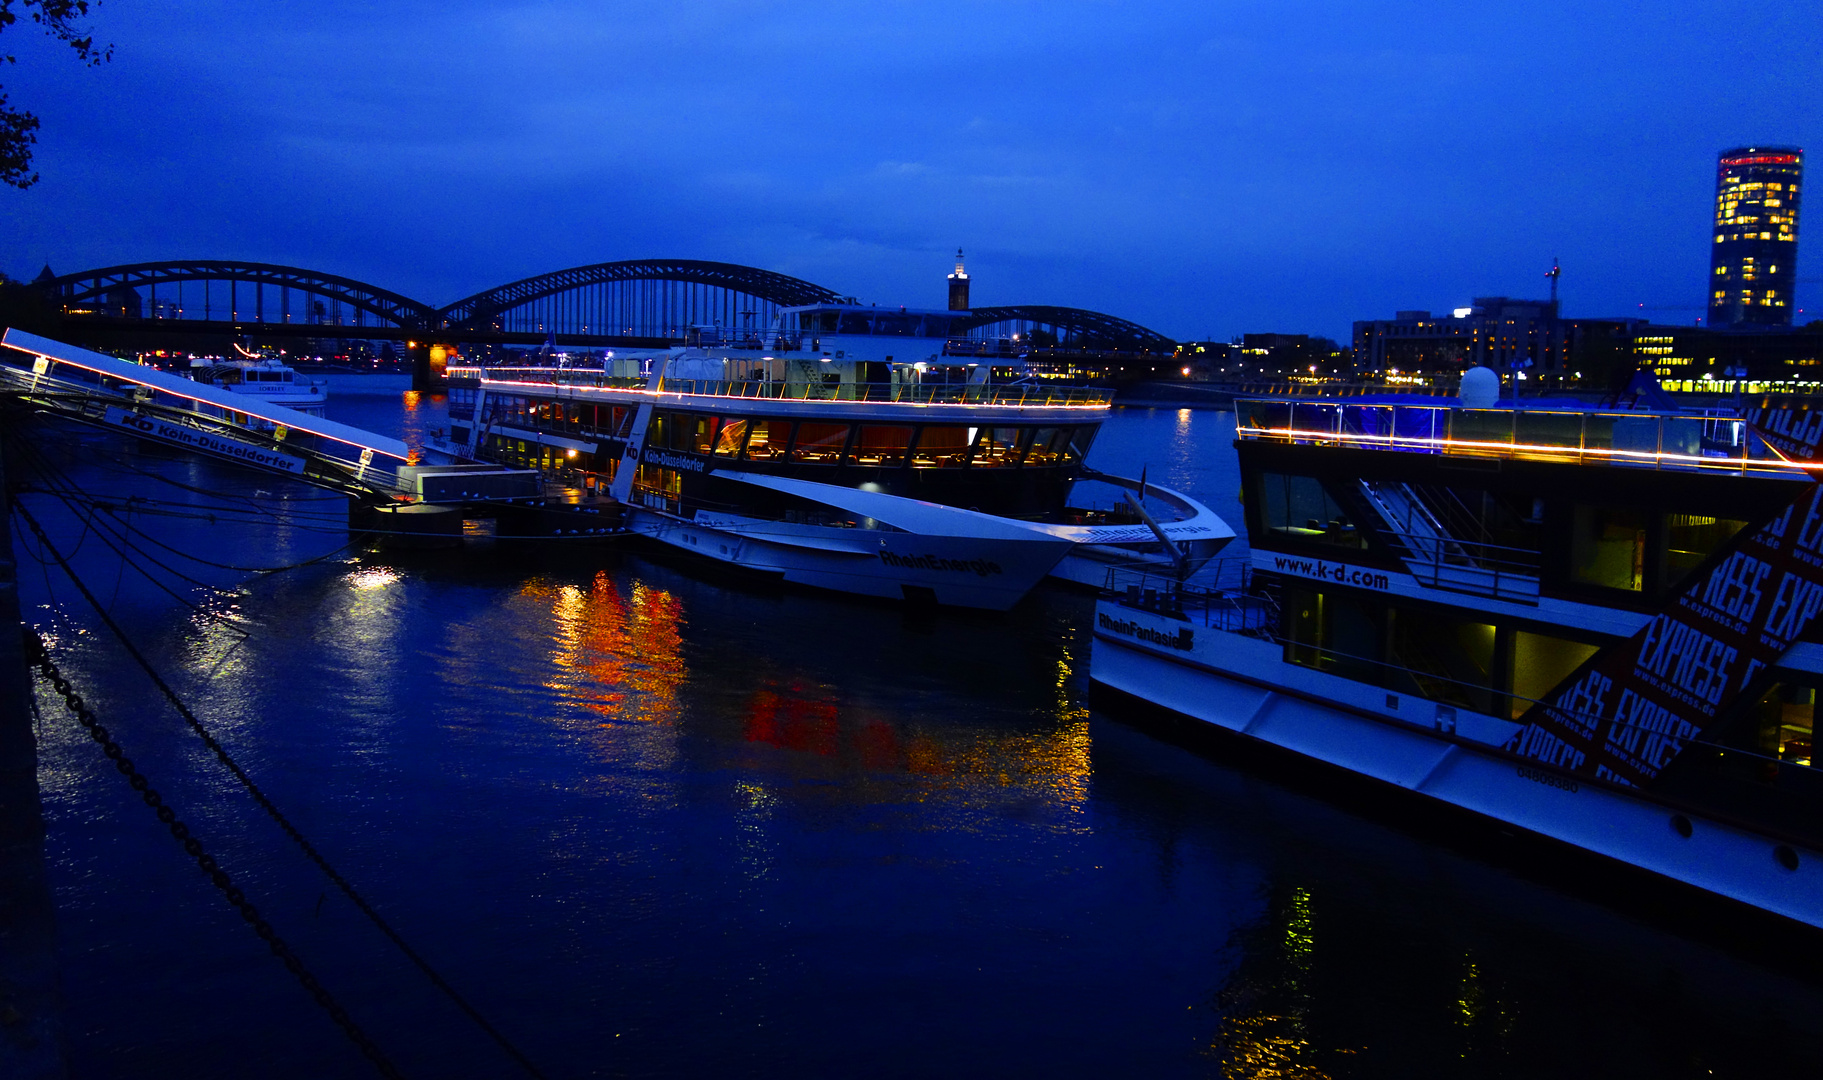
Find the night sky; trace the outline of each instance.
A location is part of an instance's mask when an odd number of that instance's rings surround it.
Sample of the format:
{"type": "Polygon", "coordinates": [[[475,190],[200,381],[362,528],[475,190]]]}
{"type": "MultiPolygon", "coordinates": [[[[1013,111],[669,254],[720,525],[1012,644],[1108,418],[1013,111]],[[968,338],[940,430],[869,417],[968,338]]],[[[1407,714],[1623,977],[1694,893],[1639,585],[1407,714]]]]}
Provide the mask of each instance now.
{"type": "MultiPolygon", "coordinates": [[[[940,307],[954,249],[966,248],[976,304],[1056,303],[1118,314],[1180,339],[1273,330],[1347,337],[1351,320],[1462,305],[1475,295],[1543,296],[1552,256],[1562,259],[1565,314],[1691,322],[1703,312],[1716,152],[1751,142],[1804,145],[1823,169],[1823,4],[1676,3],[966,2],[776,3],[164,2],[105,0],[91,22],[116,59],[92,70],[21,23],[0,41],[20,62],[0,72],[13,104],[41,115],[36,188],[0,190],[0,269],[17,277],[161,258],[247,259],[344,274],[436,304],[550,269],[628,258],[704,258],[766,267],[883,304],[940,307]]],[[[1823,234],[1800,240],[1799,319],[1823,316],[1823,234]]],[[[1823,199],[1809,197],[1804,222],[1817,234],[1823,199]]]]}

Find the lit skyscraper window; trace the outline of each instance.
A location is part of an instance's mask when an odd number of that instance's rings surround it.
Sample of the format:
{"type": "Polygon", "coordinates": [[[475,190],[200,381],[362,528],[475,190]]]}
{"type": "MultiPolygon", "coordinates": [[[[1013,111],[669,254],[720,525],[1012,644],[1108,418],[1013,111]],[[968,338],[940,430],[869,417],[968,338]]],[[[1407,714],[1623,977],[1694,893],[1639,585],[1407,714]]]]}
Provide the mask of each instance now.
{"type": "Polygon", "coordinates": [[[1710,325],[1788,325],[1792,323],[1803,151],[1794,147],[1742,147],[1719,154],[1708,311],[1710,325]]]}

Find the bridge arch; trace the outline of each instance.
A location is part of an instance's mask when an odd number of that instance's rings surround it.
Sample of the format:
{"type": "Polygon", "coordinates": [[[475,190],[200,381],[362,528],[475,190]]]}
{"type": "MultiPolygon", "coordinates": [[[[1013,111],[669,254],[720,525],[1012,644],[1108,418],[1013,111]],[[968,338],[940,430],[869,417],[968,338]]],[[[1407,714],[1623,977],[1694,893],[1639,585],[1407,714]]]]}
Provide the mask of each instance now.
{"type": "Polygon", "coordinates": [[[88,270],[41,280],[39,285],[54,293],[66,313],[134,318],[179,319],[208,322],[299,323],[357,327],[368,325],[414,329],[432,326],[435,308],[400,294],[346,277],[276,264],[200,260],[138,263],[88,270]]]}
{"type": "Polygon", "coordinates": [[[780,307],[844,301],[835,291],[783,274],[735,264],[693,260],[629,260],[580,266],[523,279],[460,300],[437,311],[437,325],[446,330],[548,331],[557,333],[676,337],[691,325],[713,324],[731,327],[767,327],[780,307]]]}
{"type": "Polygon", "coordinates": [[[1173,339],[1133,322],[1086,309],[1040,305],[1014,305],[972,309],[968,318],[953,324],[956,331],[969,333],[972,337],[996,337],[1017,335],[1042,342],[1047,335],[1051,343],[1063,347],[1102,350],[1172,352],[1177,345],[1173,339]]]}

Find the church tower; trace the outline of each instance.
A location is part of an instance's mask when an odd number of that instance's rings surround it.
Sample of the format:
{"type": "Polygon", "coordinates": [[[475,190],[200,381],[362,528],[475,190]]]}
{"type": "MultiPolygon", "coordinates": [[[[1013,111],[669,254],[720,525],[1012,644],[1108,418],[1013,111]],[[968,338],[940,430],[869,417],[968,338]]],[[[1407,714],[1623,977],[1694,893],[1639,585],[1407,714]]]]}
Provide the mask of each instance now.
{"type": "Polygon", "coordinates": [[[969,278],[965,270],[962,250],[958,248],[955,270],[948,278],[948,309],[952,311],[969,311],[969,278]]]}

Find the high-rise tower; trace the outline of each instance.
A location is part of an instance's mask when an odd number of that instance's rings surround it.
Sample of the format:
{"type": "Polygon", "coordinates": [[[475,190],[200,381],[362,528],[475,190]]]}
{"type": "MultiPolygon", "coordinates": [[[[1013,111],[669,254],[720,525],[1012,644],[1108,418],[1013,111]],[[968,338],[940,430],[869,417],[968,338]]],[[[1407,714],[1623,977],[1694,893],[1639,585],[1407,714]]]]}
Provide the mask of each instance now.
{"type": "Polygon", "coordinates": [[[969,278],[964,268],[963,251],[959,248],[957,254],[955,270],[948,278],[948,309],[954,311],[970,311],[969,278]]]}
{"type": "Polygon", "coordinates": [[[1714,327],[1749,325],[1790,325],[1792,320],[1803,151],[1798,147],[1753,147],[1730,149],[1719,154],[1709,301],[1709,324],[1714,327]]]}

